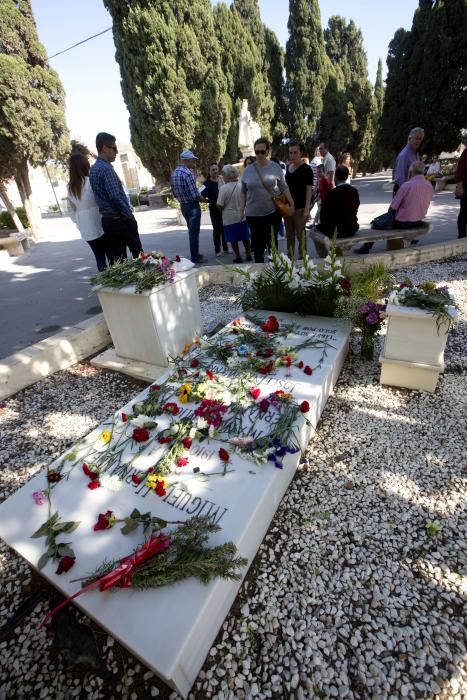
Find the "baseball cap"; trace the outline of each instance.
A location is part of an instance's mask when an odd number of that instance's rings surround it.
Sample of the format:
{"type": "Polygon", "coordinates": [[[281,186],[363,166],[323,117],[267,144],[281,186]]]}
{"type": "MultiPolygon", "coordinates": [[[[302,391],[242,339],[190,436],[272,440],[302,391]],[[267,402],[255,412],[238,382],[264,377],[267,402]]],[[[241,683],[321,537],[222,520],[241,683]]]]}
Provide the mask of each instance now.
{"type": "Polygon", "coordinates": [[[190,150],[184,150],[180,155],[180,159],[183,160],[188,160],[193,159],[198,160],[197,156],[190,150]]]}

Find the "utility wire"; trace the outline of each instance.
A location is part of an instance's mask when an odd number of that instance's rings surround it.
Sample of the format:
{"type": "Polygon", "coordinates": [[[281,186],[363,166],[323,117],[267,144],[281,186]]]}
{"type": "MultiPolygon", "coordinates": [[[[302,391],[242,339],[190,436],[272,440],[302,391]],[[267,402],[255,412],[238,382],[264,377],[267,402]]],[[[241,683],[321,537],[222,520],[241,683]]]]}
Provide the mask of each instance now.
{"type": "Polygon", "coordinates": [[[48,57],[48,60],[52,59],[69,51],[72,49],[77,47],[91,40],[92,39],[102,35],[106,33],[112,29],[112,27],[110,27],[106,29],[83,40],[71,46],[66,49],[54,54],[53,55],[48,57]]]}

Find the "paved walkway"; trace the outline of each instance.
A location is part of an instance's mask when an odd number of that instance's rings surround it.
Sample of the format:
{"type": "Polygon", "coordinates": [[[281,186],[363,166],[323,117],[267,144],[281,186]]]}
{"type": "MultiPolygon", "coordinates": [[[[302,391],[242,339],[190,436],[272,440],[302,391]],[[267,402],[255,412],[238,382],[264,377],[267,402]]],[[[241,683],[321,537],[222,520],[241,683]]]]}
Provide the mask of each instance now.
{"type": "MultiPolygon", "coordinates": [[[[0,257],[0,359],[100,312],[98,298],[90,291],[89,278],[95,271],[95,262],[91,251],[68,217],[54,217],[43,220],[44,239],[27,253],[16,259],[0,257]]],[[[143,245],[145,251],[162,250],[169,256],[180,255],[189,256],[187,229],[177,224],[176,209],[154,209],[136,213],[143,245]]],[[[383,213],[390,205],[389,173],[381,173],[356,180],[354,184],[359,188],[361,201],[359,220],[362,228],[367,227],[374,216],[383,213]]],[[[456,222],[459,206],[452,192],[442,192],[434,196],[428,215],[434,224],[433,234],[421,238],[419,246],[454,239],[457,235],[456,222]]],[[[204,213],[200,238],[200,250],[208,259],[208,265],[219,264],[214,255],[209,215],[204,213]]],[[[384,243],[380,242],[374,245],[374,253],[384,249],[384,243]]],[[[221,260],[226,263],[231,262],[232,256],[224,256],[221,260]]],[[[285,240],[281,239],[279,247],[285,251],[285,240]]]]}

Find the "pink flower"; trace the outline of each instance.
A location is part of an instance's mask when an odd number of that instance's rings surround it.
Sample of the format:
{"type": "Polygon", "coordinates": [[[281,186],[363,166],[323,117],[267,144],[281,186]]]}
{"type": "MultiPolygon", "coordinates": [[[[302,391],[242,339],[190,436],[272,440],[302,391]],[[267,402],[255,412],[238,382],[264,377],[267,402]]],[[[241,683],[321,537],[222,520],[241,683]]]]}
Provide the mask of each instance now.
{"type": "Polygon", "coordinates": [[[189,461],[189,458],[187,457],[179,457],[176,461],[176,465],[179,467],[183,467],[188,465],[189,461]]]}
{"type": "Polygon", "coordinates": [[[45,494],[41,491],[37,491],[32,494],[32,495],[36,505],[40,506],[45,504],[46,500],[45,494]]]}

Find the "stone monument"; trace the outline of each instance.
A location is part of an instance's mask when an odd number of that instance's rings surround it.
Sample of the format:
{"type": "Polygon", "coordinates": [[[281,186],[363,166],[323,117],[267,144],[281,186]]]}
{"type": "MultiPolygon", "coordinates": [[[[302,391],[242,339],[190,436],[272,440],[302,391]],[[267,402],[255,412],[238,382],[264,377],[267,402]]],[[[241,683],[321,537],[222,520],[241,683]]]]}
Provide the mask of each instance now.
{"type": "Polygon", "coordinates": [[[259,124],[252,119],[250,111],[248,109],[248,102],[245,98],[242,103],[242,107],[239,117],[239,128],[238,147],[242,154],[242,159],[248,156],[254,155],[253,143],[261,136],[261,130],[259,124]]]}

